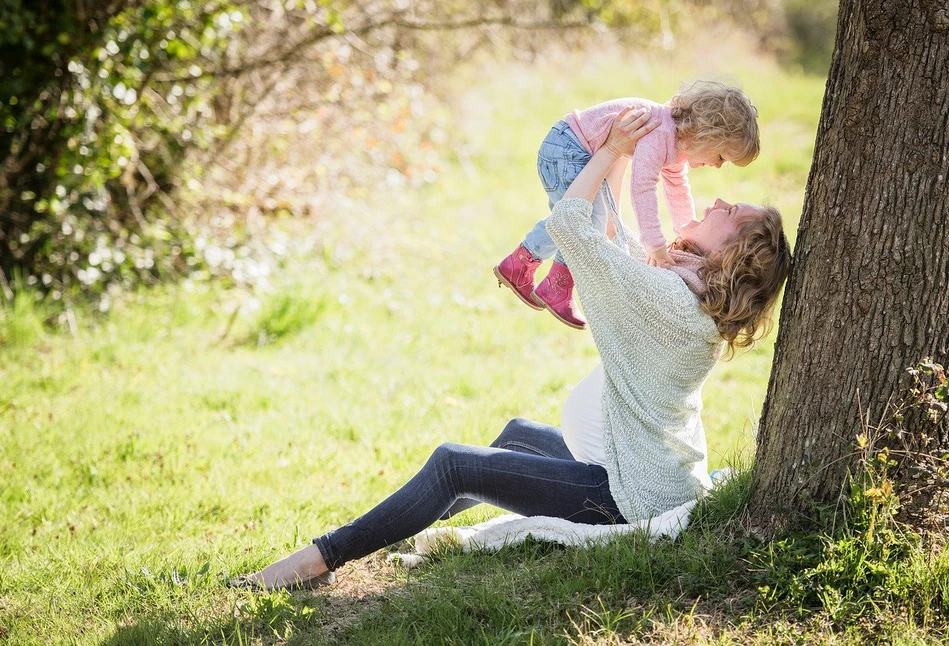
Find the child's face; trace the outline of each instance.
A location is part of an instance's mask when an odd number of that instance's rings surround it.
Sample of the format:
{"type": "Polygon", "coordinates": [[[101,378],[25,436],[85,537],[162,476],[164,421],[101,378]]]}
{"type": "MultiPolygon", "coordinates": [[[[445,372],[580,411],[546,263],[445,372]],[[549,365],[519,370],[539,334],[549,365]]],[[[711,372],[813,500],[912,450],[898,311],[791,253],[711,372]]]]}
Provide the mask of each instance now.
{"type": "Polygon", "coordinates": [[[712,166],[719,169],[726,160],[719,152],[704,149],[699,150],[686,153],[686,160],[691,168],[697,168],[705,166],[712,166]]]}
{"type": "Polygon", "coordinates": [[[682,227],[679,232],[682,239],[692,243],[706,254],[714,253],[722,249],[737,233],[739,227],[745,220],[760,216],[760,210],[753,205],[741,203],[732,205],[718,198],[713,205],[705,209],[703,220],[693,220],[682,227]]]}

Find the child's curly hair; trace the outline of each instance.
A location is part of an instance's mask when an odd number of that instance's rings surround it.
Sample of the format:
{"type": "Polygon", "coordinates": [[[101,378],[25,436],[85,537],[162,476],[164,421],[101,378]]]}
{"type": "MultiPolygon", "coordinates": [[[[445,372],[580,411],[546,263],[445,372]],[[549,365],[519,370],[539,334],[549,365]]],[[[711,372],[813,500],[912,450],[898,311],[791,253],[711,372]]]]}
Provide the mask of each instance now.
{"type": "MultiPolygon", "coordinates": [[[[705,256],[703,264],[698,273],[707,285],[707,291],[700,299],[700,308],[714,320],[720,334],[727,344],[726,357],[731,358],[737,349],[751,347],[759,339],[768,334],[773,326],[772,313],[782,286],[789,272],[791,261],[790,247],[784,231],[780,213],[775,207],[756,207],[761,217],[749,217],[739,224],[736,235],[721,250],[705,256]]],[[[693,245],[680,239],[675,244],[676,248],[702,255],[693,245]]]]}
{"type": "Polygon", "coordinates": [[[717,152],[726,160],[738,166],[746,166],[756,159],[760,150],[760,143],[757,119],[757,110],[742,90],[722,83],[709,81],[698,81],[687,86],[681,86],[679,91],[670,101],[672,117],[676,125],[677,138],[691,151],[706,150],[717,152]]]}

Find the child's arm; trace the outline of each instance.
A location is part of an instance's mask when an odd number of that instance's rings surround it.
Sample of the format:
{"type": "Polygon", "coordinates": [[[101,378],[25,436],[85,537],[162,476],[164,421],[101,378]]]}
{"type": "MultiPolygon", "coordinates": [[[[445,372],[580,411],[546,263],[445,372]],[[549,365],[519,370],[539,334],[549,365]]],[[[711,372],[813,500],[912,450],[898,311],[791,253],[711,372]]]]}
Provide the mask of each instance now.
{"type": "Polygon", "coordinates": [[[669,255],[667,246],[662,248],[656,249],[647,253],[646,262],[650,266],[667,268],[676,264],[674,259],[669,255]]]}
{"type": "Polygon", "coordinates": [[[695,218],[695,207],[689,184],[687,163],[683,163],[663,168],[661,173],[664,193],[675,232],[679,234],[680,228],[695,218]]]}
{"type": "Polygon", "coordinates": [[[667,252],[667,243],[661,229],[658,212],[657,186],[663,162],[662,149],[657,145],[649,146],[647,141],[636,152],[633,158],[630,182],[631,200],[635,210],[640,231],[640,239],[647,252],[647,264],[664,267],[675,264],[667,252]]]}

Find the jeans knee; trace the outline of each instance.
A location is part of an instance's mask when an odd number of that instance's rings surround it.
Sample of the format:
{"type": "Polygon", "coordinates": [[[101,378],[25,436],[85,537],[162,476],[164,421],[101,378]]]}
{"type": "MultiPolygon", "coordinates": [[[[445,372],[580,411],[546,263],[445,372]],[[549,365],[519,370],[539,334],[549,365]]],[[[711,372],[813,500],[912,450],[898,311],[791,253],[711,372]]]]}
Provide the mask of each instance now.
{"type": "Polygon", "coordinates": [[[518,431],[531,423],[530,420],[523,418],[517,417],[508,421],[507,423],[502,431],[502,435],[518,431]]]}
{"type": "Polygon", "coordinates": [[[534,423],[524,418],[512,418],[505,426],[501,433],[491,444],[492,447],[499,448],[508,442],[520,436],[523,431],[534,423]]]}
{"type": "Polygon", "coordinates": [[[446,466],[450,464],[453,458],[457,455],[459,444],[450,442],[445,442],[436,447],[433,451],[429,459],[429,463],[438,466],[446,466]]]}

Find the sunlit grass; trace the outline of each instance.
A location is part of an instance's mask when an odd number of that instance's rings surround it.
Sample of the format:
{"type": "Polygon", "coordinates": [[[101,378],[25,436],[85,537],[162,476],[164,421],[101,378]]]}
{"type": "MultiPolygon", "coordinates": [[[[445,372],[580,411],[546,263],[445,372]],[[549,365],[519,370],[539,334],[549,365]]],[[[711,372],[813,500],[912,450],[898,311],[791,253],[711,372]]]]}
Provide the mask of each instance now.
{"type": "MultiPolygon", "coordinates": [[[[631,576],[649,592],[663,588],[673,576],[722,567],[723,559],[686,546],[651,570],[648,546],[636,541],[580,552],[533,544],[491,557],[458,554],[418,574],[383,568],[375,560],[345,568],[340,579],[362,582],[324,597],[256,596],[222,587],[221,580],[254,569],[363,511],[414,473],[434,446],[446,440],[485,444],[515,415],[557,424],[565,395],[597,362],[592,339],[524,306],[497,285],[490,270],[548,208],[534,171],[536,147],[550,125],[571,109],[625,94],[665,99],[682,79],[714,74],[740,79],[761,110],[763,153],[750,167],[695,171],[692,185],[699,206],[717,197],[774,202],[786,215],[789,234],[796,228],[823,86],[823,79],[788,75],[766,60],[724,56],[695,61],[608,52],[556,57],[541,65],[494,68],[459,79],[457,142],[469,151],[423,191],[382,187],[368,209],[320,222],[319,233],[297,232],[321,252],[294,259],[271,293],[252,297],[213,289],[161,289],[118,304],[106,319],[77,311],[74,331],[44,332],[34,305],[19,301],[0,312],[0,560],[0,639],[14,643],[273,642],[279,638],[378,643],[437,639],[494,643],[579,639],[578,634],[647,624],[642,615],[624,613],[631,576]],[[392,587],[363,614],[348,607],[350,598],[377,591],[382,584],[392,587]]],[[[771,358],[771,342],[718,368],[704,391],[711,468],[748,449],[765,391],[771,358]]],[[[479,507],[460,520],[473,521],[493,512],[479,507]]]]}
{"type": "Polygon", "coordinates": [[[0,310],[0,345],[7,348],[29,348],[43,333],[43,326],[42,305],[38,304],[32,293],[21,291],[14,296],[13,301],[0,310]]]}

